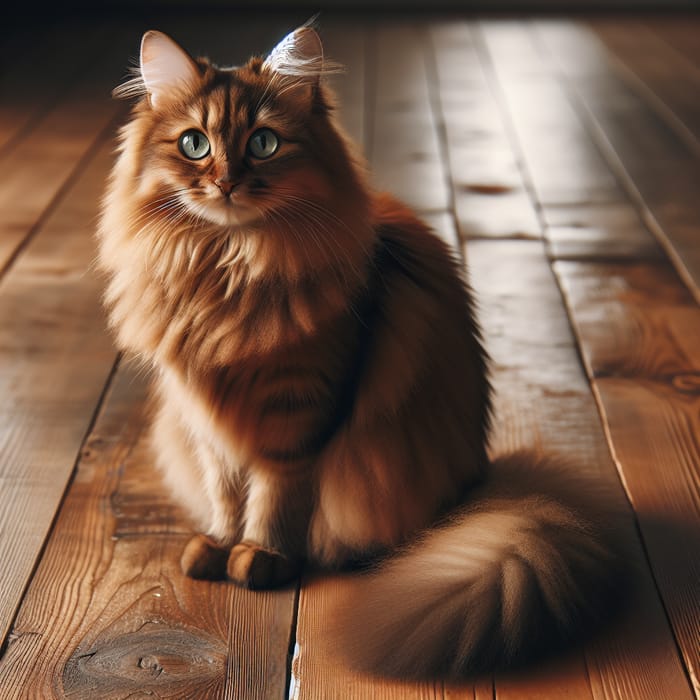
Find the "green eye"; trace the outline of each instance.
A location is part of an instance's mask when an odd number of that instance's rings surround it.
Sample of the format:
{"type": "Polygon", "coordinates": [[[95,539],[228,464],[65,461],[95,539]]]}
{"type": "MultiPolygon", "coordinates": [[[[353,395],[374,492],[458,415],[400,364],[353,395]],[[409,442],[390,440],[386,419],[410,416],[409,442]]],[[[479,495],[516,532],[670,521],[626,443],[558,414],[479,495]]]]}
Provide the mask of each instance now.
{"type": "Polygon", "coordinates": [[[276,134],[270,129],[264,128],[256,131],[249,139],[247,148],[250,154],[257,159],[265,159],[271,157],[278,150],[280,142],[276,134]]]}
{"type": "Polygon", "coordinates": [[[184,132],[180,137],[178,141],[178,146],[181,153],[186,157],[193,160],[198,160],[203,158],[210,153],[210,145],[206,136],[200,131],[192,129],[184,132]]]}

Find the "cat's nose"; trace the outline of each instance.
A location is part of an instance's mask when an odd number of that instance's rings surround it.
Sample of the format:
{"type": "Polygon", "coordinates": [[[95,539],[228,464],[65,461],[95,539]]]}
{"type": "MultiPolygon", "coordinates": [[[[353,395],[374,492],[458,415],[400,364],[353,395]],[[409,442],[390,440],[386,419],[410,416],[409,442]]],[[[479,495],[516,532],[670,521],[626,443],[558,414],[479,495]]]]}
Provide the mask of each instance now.
{"type": "Polygon", "coordinates": [[[229,180],[225,179],[218,179],[214,182],[220,190],[224,196],[228,197],[239,185],[239,182],[233,182],[229,180]]]}

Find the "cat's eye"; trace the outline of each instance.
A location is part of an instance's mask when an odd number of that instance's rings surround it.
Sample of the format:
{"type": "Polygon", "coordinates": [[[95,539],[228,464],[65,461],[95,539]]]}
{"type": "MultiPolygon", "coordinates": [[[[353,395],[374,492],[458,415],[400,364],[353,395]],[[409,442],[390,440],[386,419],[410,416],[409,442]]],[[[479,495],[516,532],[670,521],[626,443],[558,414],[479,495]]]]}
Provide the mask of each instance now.
{"type": "Polygon", "coordinates": [[[207,156],[210,152],[210,144],[206,136],[200,131],[192,129],[184,132],[180,137],[178,141],[178,146],[181,153],[186,157],[192,160],[198,160],[207,156]]]}
{"type": "Polygon", "coordinates": [[[265,128],[255,131],[249,140],[247,148],[249,152],[254,158],[261,159],[265,159],[271,157],[279,149],[280,141],[276,134],[270,129],[265,128]]]}

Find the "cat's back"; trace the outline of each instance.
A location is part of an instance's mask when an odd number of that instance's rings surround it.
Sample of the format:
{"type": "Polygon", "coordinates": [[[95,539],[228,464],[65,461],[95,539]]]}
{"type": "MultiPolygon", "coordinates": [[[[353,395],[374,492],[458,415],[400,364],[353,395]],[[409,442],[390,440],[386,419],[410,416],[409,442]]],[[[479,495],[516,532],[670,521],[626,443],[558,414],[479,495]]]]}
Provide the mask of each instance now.
{"type": "Polygon", "coordinates": [[[416,321],[427,314],[439,327],[433,327],[433,333],[453,331],[457,334],[454,339],[457,344],[478,342],[480,335],[476,319],[472,294],[466,281],[463,268],[455,252],[427,225],[408,207],[389,194],[382,193],[375,195],[373,203],[373,219],[378,241],[378,255],[380,274],[386,285],[395,284],[401,288],[397,293],[400,303],[416,321]]]}
{"type": "Polygon", "coordinates": [[[415,417],[430,412],[432,418],[446,426],[460,420],[462,429],[472,433],[470,441],[479,451],[484,443],[490,408],[490,389],[487,378],[487,357],[483,347],[473,299],[460,262],[451,248],[407,207],[390,195],[377,194],[373,203],[373,219],[377,237],[377,251],[375,255],[375,288],[377,308],[368,357],[358,396],[358,415],[363,416],[365,403],[369,414],[382,410],[394,412],[405,411],[415,417]]]}

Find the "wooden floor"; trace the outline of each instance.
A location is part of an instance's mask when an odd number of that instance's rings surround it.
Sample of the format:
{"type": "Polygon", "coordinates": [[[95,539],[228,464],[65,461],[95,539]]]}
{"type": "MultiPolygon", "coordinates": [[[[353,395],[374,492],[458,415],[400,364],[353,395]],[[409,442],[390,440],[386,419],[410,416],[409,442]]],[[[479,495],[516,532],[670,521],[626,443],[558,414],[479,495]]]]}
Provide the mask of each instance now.
{"type": "Polygon", "coordinates": [[[532,445],[566,454],[614,486],[629,514],[627,535],[638,560],[639,595],[622,620],[601,637],[561,660],[513,677],[485,677],[464,685],[388,683],[353,674],[319,646],[330,601],[356,583],[342,578],[305,579],[297,589],[255,594],[224,584],[184,579],[176,563],[189,525],[161,492],[144,440],[145,374],[116,354],[99,304],[101,284],[93,270],[95,216],[125,106],[108,99],[145,29],[157,27],[228,65],[267,48],[305,16],[225,17],[200,14],[194,17],[88,23],[73,19],[60,27],[17,29],[0,48],[0,388],[0,698],[352,698],[476,700],[571,699],[700,699],[700,39],[700,18],[499,19],[323,17],[326,53],[347,65],[347,75],[336,80],[345,124],[368,155],[378,183],[413,204],[465,257],[479,301],[497,392],[494,452],[532,445]]]}

